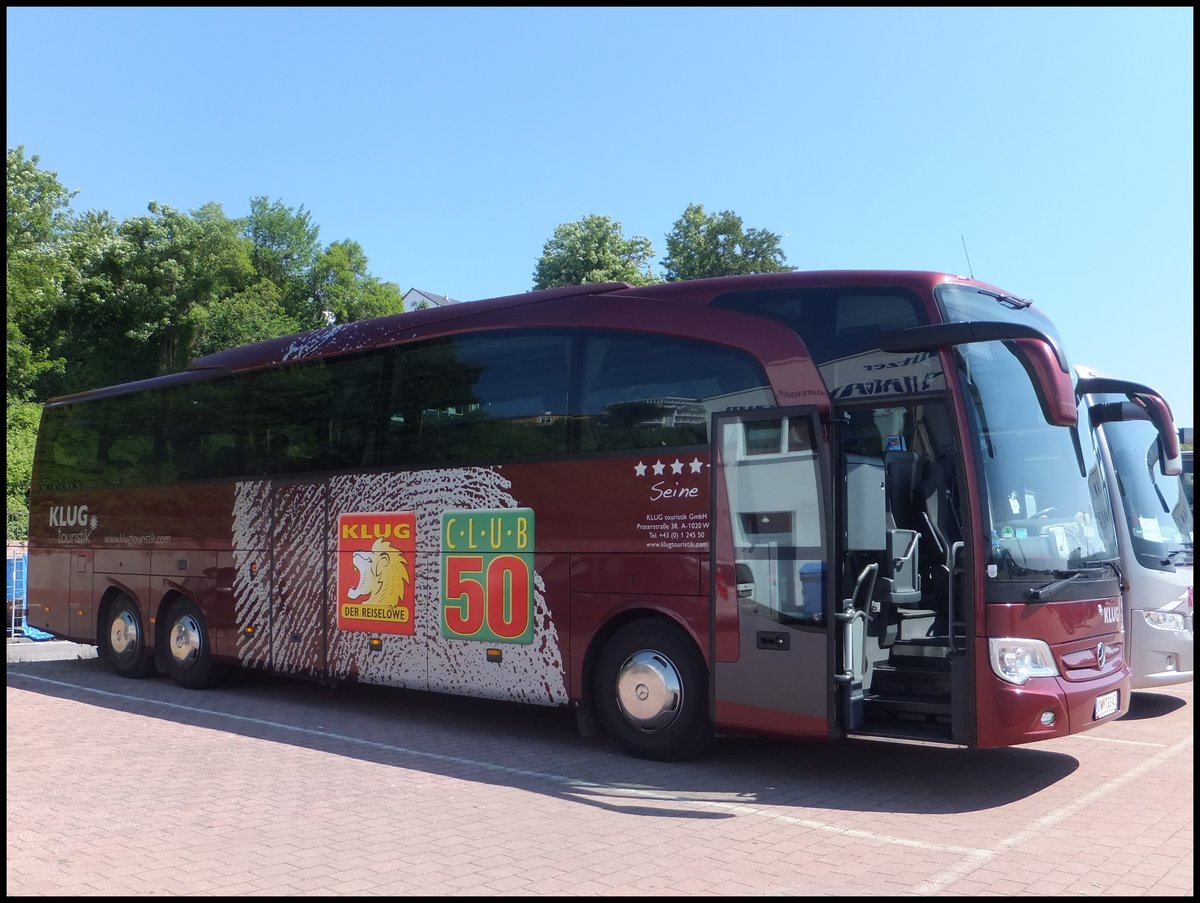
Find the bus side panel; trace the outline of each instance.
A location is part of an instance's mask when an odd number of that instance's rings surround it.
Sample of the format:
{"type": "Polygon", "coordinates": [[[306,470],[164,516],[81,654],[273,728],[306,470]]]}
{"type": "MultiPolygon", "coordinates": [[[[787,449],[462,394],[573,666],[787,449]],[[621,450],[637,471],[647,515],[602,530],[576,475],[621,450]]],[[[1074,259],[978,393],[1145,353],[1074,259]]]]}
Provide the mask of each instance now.
{"type": "MultiPolygon", "coordinates": [[[[151,578],[148,602],[152,609],[158,610],[163,600],[170,594],[181,595],[194,601],[205,614],[211,643],[214,650],[222,649],[215,637],[231,632],[232,612],[227,602],[223,605],[217,591],[218,581],[218,552],[185,548],[168,550],[155,550],[150,553],[151,578]]],[[[167,613],[165,609],[160,612],[164,618],[167,613]]]]}
{"type": "Polygon", "coordinates": [[[611,592],[645,594],[671,594],[694,595],[704,591],[701,587],[702,575],[699,554],[657,554],[615,555],[590,554],[572,556],[571,587],[575,592],[592,593],[611,592]]]}
{"type": "MultiPolygon", "coordinates": [[[[790,739],[829,740],[829,723],[827,718],[802,713],[783,711],[777,709],[753,706],[717,699],[714,720],[719,733],[744,733],[790,739]]],[[[718,664],[718,680],[722,669],[718,664]]]]}
{"type": "Polygon", "coordinates": [[[513,699],[538,703],[565,702],[565,690],[560,676],[566,672],[567,643],[560,641],[551,642],[551,636],[564,639],[570,635],[568,557],[564,555],[537,555],[534,577],[534,628],[530,644],[513,644],[460,640],[441,636],[440,594],[424,606],[432,615],[432,634],[429,644],[429,690],[508,700],[513,699]]]}
{"type": "Polygon", "coordinates": [[[65,638],[78,639],[70,633],[70,582],[73,554],[72,550],[53,550],[30,546],[27,581],[27,621],[29,625],[65,638]]]}
{"type": "MultiPolygon", "coordinates": [[[[271,485],[269,481],[246,481],[235,484],[232,507],[233,518],[232,529],[232,591],[234,610],[233,615],[236,644],[215,647],[219,655],[235,655],[242,667],[269,670],[272,640],[271,621],[271,590],[273,583],[270,544],[271,485]]],[[[217,634],[217,639],[229,639],[221,634],[217,634]]]]}
{"type": "Polygon", "coordinates": [[[79,642],[95,642],[97,629],[95,608],[93,554],[92,550],[75,550],[70,578],[70,636],[79,642]]]}
{"type": "Polygon", "coordinates": [[[271,634],[272,668],[279,673],[318,678],[326,675],[325,609],[327,605],[326,582],[327,558],[324,526],[327,512],[325,487],[318,483],[273,484],[271,634]]]}
{"type": "MultiPolygon", "coordinates": [[[[353,674],[364,683],[381,683],[553,706],[566,703],[567,567],[564,556],[533,554],[546,546],[538,509],[512,491],[512,484],[495,468],[467,467],[434,470],[343,475],[329,479],[328,582],[329,667],[332,673],[353,674]],[[508,604],[520,604],[531,630],[513,641],[497,637],[495,631],[482,631],[480,640],[457,639],[443,624],[443,569],[466,548],[455,548],[441,535],[448,518],[464,523],[478,513],[477,525],[495,523],[507,517],[529,517],[530,546],[515,556],[531,574],[518,582],[525,593],[521,600],[501,600],[506,583],[492,583],[457,559],[452,563],[462,568],[452,594],[458,605],[484,605],[479,618],[504,617],[508,604]],[[355,570],[339,579],[338,567],[353,567],[338,551],[338,517],[354,513],[364,525],[374,524],[373,515],[412,516],[416,536],[411,544],[401,543],[398,554],[404,558],[411,582],[400,594],[413,605],[412,621],[389,631],[358,626],[339,626],[340,586],[361,587],[364,574],[355,570]],[[371,651],[371,639],[379,640],[380,652],[371,651]]],[[[484,547],[480,566],[487,567],[491,550],[484,547]]],[[[380,524],[397,520],[382,516],[380,524]]]]}

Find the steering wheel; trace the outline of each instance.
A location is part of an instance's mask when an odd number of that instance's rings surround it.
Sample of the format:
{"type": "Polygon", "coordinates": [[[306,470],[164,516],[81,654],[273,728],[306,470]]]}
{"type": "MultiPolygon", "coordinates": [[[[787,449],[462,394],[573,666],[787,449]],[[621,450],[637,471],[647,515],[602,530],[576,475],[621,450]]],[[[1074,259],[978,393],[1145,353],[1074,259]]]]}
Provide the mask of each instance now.
{"type": "Polygon", "coordinates": [[[1057,509],[1054,505],[1035,512],[1032,516],[1034,518],[1042,518],[1047,517],[1057,509]]]}

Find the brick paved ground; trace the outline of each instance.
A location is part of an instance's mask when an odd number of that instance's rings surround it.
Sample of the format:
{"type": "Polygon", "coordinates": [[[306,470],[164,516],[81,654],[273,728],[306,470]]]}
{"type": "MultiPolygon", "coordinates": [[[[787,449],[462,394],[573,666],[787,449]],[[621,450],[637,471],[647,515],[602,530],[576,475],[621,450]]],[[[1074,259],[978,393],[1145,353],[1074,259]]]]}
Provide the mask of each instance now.
{"type": "Polygon", "coordinates": [[[979,752],[867,742],[812,746],[743,739],[721,740],[705,759],[678,765],[629,759],[602,737],[581,738],[567,713],[386,690],[322,686],[251,675],[234,686],[200,693],[181,690],[166,680],[123,681],[94,660],[9,662],[7,686],[7,894],[11,895],[871,895],[956,895],[1193,896],[1193,685],[1136,694],[1131,715],[1084,735],[1020,748],[979,752]]]}

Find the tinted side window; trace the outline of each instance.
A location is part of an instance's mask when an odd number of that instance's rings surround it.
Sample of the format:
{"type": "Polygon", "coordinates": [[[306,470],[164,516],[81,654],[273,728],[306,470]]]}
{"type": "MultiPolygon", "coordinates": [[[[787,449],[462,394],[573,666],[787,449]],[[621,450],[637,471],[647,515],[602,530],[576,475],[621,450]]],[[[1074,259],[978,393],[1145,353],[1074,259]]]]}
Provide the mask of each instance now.
{"type": "Polygon", "coordinates": [[[244,407],[246,378],[236,377],[190,384],[169,390],[166,438],[164,452],[160,458],[160,482],[233,477],[244,474],[249,463],[247,427],[244,407]]]}
{"type": "Polygon", "coordinates": [[[506,332],[459,336],[395,348],[379,451],[381,465],[399,466],[497,460],[563,454],[569,450],[568,389],[570,337],[562,333],[506,332]]]}
{"type": "Polygon", "coordinates": [[[42,422],[39,440],[39,487],[49,489],[142,485],[157,479],[162,448],[164,397],[160,391],[104,398],[89,402],[48,408],[42,422]]]}
{"type": "Polygon", "coordinates": [[[45,408],[38,435],[38,484],[40,489],[55,490],[77,488],[93,485],[98,474],[96,468],[96,454],[99,441],[99,425],[91,414],[93,406],[78,404],[45,408]]]}
{"type": "Polygon", "coordinates": [[[249,381],[248,428],[243,473],[292,473],[325,469],[338,470],[375,465],[376,423],[385,355],[373,351],[369,354],[307,361],[253,374],[249,381]]]}
{"type": "Polygon", "coordinates": [[[878,347],[879,333],[927,323],[928,319],[919,301],[907,291],[863,288],[859,289],[797,289],[728,293],[713,300],[712,306],[756,314],[785,324],[799,334],[817,365],[878,347]]]}
{"type": "Polygon", "coordinates": [[[656,335],[616,333],[593,334],[586,339],[581,364],[580,422],[582,451],[646,448],[707,443],[710,415],[715,411],[773,405],[773,396],[761,367],[743,354],[714,345],[656,335]]]}

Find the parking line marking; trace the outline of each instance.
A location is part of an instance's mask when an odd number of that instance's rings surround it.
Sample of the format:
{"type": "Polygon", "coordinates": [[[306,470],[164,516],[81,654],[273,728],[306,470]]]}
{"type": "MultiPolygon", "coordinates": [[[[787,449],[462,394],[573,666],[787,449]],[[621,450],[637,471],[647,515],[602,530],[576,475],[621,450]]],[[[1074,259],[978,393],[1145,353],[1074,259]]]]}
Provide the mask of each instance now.
{"type": "MultiPolygon", "coordinates": [[[[886,845],[942,852],[963,856],[962,860],[912,888],[908,894],[925,896],[935,894],[981,867],[1009,849],[1028,841],[1165,762],[1194,743],[1190,736],[1167,747],[1129,772],[1098,787],[1071,802],[1036,819],[1030,827],[999,841],[992,849],[930,842],[856,829],[843,828],[826,822],[779,813],[742,802],[698,798],[665,791],[641,789],[581,780],[561,775],[395,745],[317,729],[300,727],[270,720],[129,695],[18,672],[22,678],[133,703],[147,703],[194,714],[226,719],[308,736],[318,737],[429,760],[468,766],[505,774],[554,782],[581,791],[599,791],[613,796],[685,804],[731,812],[736,815],[751,815],[820,832],[876,842],[886,845]]],[[[1106,739],[1105,742],[1164,747],[1162,744],[1106,739]]]]}
{"type": "Polygon", "coordinates": [[[180,711],[273,728],[287,732],[339,741],[440,762],[470,766],[500,773],[555,782],[581,791],[600,791],[614,796],[692,805],[731,812],[736,815],[751,815],[824,833],[877,842],[886,845],[935,851],[971,856],[979,854],[978,848],[930,842],[831,825],[827,822],[779,813],[742,802],[703,799],[667,791],[641,789],[581,780],[562,775],[496,764],[474,759],[437,753],[370,740],[318,729],[299,727],[278,722],[175,703],[118,693],[20,672],[22,678],[133,703],[146,703],[180,711]]]}
{"type": "Polygon", "coordinates": [[[943,871],[909,891],[911,895],[927,896],[943,892],[948,886],[968,875],[998,855],[1035,838],[1040,834],[1090,806],[1151,770],[1158,767],[1193,745],[1193,738],[1189,736],[1180,740],[1121,776],[1107,782],[1067,804],[1034,820],[1031,826],[999,841],[995,851],[980,851],[962,862],[943,871]]]}

